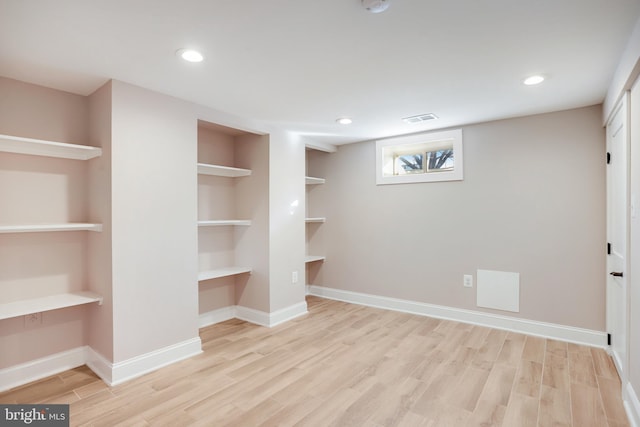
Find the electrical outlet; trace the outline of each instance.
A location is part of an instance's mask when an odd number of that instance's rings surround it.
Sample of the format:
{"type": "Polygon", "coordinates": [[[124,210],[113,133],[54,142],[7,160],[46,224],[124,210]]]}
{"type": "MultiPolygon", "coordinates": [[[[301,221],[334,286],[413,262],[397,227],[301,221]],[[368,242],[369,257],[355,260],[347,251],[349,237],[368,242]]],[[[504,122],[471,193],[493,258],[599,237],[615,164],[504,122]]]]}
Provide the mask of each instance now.
{"type": "Polygon", "coordinates": [[[473,286],[473,276],[471,275],[464,275],[463,278],[463,286],[466,287],[472,288],[473,286]]]}
{"type": "Polygon", "coordinates": [[[42,313],[38,312],[39,313],[34,313],[28,314],[24,316],[24,324],[25,328],[29,328],[37,326],[42,324],[42,313]]]}
{"type": "Polygon", "coordinates": [[[298,282],[298,271],[293,271],[292,274],[292,282],[293,284],[297,284],[298,282]]]}

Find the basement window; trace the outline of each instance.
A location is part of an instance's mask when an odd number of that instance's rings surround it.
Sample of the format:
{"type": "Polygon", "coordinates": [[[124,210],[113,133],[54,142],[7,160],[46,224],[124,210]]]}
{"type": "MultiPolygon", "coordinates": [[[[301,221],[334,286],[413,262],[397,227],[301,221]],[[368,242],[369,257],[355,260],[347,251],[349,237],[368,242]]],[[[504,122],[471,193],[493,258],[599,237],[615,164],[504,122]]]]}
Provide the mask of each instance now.
{"type": "Polygon", "coordinates": [[[462,130],[457,130],[419,134],[376,141],[376,181],[377,185],[392,184],[462,180],[463,178],[462,130]]]}

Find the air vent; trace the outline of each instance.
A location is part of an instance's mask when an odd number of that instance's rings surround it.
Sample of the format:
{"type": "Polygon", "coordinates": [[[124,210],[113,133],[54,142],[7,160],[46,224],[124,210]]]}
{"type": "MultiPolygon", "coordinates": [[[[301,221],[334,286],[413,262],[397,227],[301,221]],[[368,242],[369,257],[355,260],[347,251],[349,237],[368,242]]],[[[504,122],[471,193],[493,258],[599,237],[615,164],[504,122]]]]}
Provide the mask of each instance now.
{"type": "Polygon", "coordinates": [[[429,114],[424,114],[413,116],[403,118],[402,120],[406,123],[412,124],[424,122],[426,121],[438,119],[436,115],[432,113],[427,113],[429,114]]]}

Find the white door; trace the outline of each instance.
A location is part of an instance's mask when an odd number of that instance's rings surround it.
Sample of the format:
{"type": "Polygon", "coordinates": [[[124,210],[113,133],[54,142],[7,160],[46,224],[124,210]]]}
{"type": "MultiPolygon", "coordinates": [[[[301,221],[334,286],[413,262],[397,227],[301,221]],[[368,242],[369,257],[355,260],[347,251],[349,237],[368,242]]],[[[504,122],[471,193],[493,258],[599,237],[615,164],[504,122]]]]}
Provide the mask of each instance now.
{"type": "Polygon", "coordinates": [[[626,378],[628,371],[627,366],[628,348],[627,337],[628,319],[627,262],[628,202],[628,146],[627,123],[627,101],[625,96],[616,109],[606,128],[608,166],[607,167],[607,238],[609,246],[607,260],[607,329],[611,337],[611,351],[614,361],[623,380],[626,378]]]}

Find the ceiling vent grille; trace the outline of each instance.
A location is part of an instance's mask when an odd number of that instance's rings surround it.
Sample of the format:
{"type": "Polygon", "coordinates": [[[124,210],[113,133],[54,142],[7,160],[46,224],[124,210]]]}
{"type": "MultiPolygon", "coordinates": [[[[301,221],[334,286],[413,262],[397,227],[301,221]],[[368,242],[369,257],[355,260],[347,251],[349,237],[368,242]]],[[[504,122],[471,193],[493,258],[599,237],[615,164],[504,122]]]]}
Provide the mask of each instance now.
{"type": "Polygon", "coordinates": [[[427,113],[429,114],[423,114],[414,116],[406,117],[402,119],[405,123],[412,124],[419,123],[427,121],[434,120],[438,118],[435,114],[431,113],[427,113]]]}

